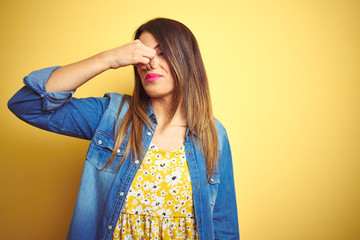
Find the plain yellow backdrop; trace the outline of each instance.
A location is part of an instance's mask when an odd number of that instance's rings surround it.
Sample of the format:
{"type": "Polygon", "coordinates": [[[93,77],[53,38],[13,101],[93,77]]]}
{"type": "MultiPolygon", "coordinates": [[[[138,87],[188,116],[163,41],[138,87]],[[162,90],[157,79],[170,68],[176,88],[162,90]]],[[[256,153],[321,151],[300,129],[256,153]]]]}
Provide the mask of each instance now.
{"type": "MultiPolygon", "coordinates": [[[[214,110],[217,117],[226,126],[230,139],[233,156],[240,231],[242,240],[325,240],[360,239],[360,2],[356,0],[292,0],[285,1],[269,0],[175,1],[65,0],[61,1],[43,0],[2,0],[0,6],[1,32],[0,43],[1,57],[0,124],[1,128],[0,209],[0,239],[65,239],[74,206],[88,144],[86,141],[58,135],[34,128],[22,122],[10,113],[6,105],[8,100],[22,85],[22,78],[32,71],[54,65],[64,65],[129,42],[135,29],[144,22],[155,17],[167,17],[181,21],[193,31],[199,42],[209,78],[214,110]]],[[[103,73],[77,91],[76,97],[101,96],[106,92],[132,93],[132,68],[128,67],[103,73]]]]}

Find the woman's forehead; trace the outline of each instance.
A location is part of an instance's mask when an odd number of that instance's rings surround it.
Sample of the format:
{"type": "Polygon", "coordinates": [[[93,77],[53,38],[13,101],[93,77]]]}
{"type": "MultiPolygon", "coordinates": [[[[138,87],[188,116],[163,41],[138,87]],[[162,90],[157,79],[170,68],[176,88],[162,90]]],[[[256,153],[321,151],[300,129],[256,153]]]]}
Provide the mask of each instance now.
{"type": "Polygon", "coordinates": [[[147,46],[155,49],[155,48],[159,47],[159,43],[153,34],[149,32],[146,31],[144,32],[139,36],[139,40],[145,45],[147,46]]]}

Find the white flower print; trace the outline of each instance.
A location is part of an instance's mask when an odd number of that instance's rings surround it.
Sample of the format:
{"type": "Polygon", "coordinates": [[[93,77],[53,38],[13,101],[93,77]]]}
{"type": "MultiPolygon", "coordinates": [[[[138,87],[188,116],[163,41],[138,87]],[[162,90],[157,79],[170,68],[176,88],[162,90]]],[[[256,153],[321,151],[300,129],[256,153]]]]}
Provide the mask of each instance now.
{"type": "MultiPolygon", "coordinates": [[[[162,154],[160,153],[158,153],[154,156],[158,159],[162,159],[162,154]]],[[[156,163],[156,162],[155,161],[155,163],[156,163]]]]}
{"type": "Polygon", "coordinates": [[[162,206],[160,205],[163,205],[165,201],[165,199],[166,198],[162,197],[157,196],[151,204],[152,206],[158,208],[162,206]]]}
{"type": "Polygon", "coordinates": [[[152,193],[150,197],[152,202],[153,201],[154,201],[157,196],[158,195],[153,194],[152,193]]]}
{"type": "Polygon", "coordinates": [[[139,228],[138,229],[137,234],[141,236],[145,235],[144,234],[144,233],[143,229],[139,228]]]}
{"type": "Polygon", "coordinates": [[[145,181],[143,184],[143,190],[145,191],[147,191],[150,190],[153,186],[155,184],[148,181],[145,181]]]}
{"type": "Polygon", "coordinates": [[[144,163],[146,164],[150,164],[152,161],[150,157],[146,157],[148,158],[144,158],[144,163]]]}
{"type": "Polygon", "coordinates": [[[150,169],[150,171],[155,171],[157,169],[156,166],[151,166],[150,169]]]}
{"type": "Polygon", "coordinates": [[[143,213],[143,206],[140,204],[139,206],[138,204],[134,210],[134,214],[138,214],[139,215],[143,213]]]}
{"type": "Polygon", "coordinates": [[[143,190],[141,189],[137,189],[137,190],[135,194],[136,199],[141,199],[143,195],[143,190]]]}
{"type": "Polygon", "coordinates": [[[181,177],[182,173],[177,169],[177,170],[171,172],[171,175],[167,175],[165,179],[169,186],[172,186],[177,185],[181,183],[182,183],[181,177]]]}
{"type": "Polygon", "coordinates": [[[161,216],[166,217],[167,216],[171,216],[172,213],[170,209],[161,209],[156,212],[156,213],[161,216]]]}
{"type": "Polygon", "coordinates": [[[163,178],[162,174],[161,173],[157,173],[155,179],[156,177],[156,184],[160,184],[164,181],[163,178]]]}
{"type": "Polygon", "coordinates": [[[151,149],[157,152],[159,151],[159,149],[155,144],[151,143],[150,145],[150,149],[151,149]]]}
{"type": "Polygon", "coordinates": [[[128,197],[128,196],[132,196],[134,192],[134,190],[130,187],[129,192],[128,190],[127,199],[128,197]]]}
{"type": "Polygon", "coordinates": [[[139,182],[135,185],[136,191],[140,189],[142,186],[143,185],[139,182]]]}
{"type": "Polygon", "coordinates": [[[155,161],[155,163],[158,167],[158,170],[162,170],[166,167],[167,167],[170,162],[170,160],[166,159],[163,159],[155,161]]]}
{"type": "Polygon", "coordinates": [[[181,209],[181,204],[175,204],[177,205],[173,205],[175,206],[173,207],[175,212],[179,212],[181,209]]]}
{"type": "Polygon", "coordinates": [[[158,185],[156,185],[156,182],[151,189],[151,192],[156,192],[162,188],[158,185]]]}
{"type": "Polygon", "coordinates": [[[179,192],[180,187],[178,186],[173,186],[170,190],[169,192],[174,196],[176,196],[179,192]]]}
{"type": "Polygon", "coordinates": [[[152,207],[149,205],[144,208],[144,212],[149,213],[152,211],[152,207]]]}
{"type": "Polygon", "coordinates": [[[137,206],[138,204],[138,200],[134,199],[133,200],[132,205],[137,206]]]}
{"type": "Polygon", "coordinates": [[[141,203],[145,205],[150,205],[150,200],[148,198],[144,198],[140,200],[141,203]]]}

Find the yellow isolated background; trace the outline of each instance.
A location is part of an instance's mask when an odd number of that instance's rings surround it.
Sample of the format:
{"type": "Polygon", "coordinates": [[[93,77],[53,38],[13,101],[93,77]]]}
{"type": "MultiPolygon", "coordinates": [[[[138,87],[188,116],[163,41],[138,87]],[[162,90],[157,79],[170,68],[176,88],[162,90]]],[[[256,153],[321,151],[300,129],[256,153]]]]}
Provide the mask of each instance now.
{"type": "MultiPolygon", "coordinates": [[[[89,142],[42,131],[23,123],[10,113],[6,105],[8,100],[22,85],[22,78],[33,70],[55,65],[64,65],[129,42],[134,31],[141,23],[158,16],[176,19],[187,25],[198,39],[208,73],[215,115],[226,126],[232,147],[241,238],[245,240],[320,240],[360,239],[360,2],[356,0],[309,0],[279,1],[275,0],[171,1],[166,0],[154,1],[32,0],[4,0],[0,4],[1,34],[0,40],[1,60],[1,95],[0,182],[1,186],[0,209],[0,239],[65,239],[74,206],[86,153],[89,142]]],[[[133,82],[132,68],[112,70],[100,75],[77,91],[76,97],[99,96],[112,91],[131,93],[133,82]]]]}

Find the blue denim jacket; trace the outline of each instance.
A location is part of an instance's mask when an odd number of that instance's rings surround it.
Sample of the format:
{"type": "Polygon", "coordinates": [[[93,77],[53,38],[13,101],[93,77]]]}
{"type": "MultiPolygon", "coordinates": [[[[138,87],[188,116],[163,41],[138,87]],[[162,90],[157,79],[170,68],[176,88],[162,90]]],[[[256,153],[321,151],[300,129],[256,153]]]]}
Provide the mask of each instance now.
{"type": "MultiPolygon", "coordinates": [[[[73,215],[67,239],[81,240],[102,239],[112,239],[112,235],[128,191],[142,160],[134,161],[129,155],[120,169],[116,171],[117,166],[126,147],[127,138],[122,144],[113,163],[109,168],[101,170],[108,160],[113,149],[116,119],[122,95],[115,93],[108,93],[102,98],[85,98],[79,99],[71,97],[75,91],[47,93],[44,85],[56,67],[52,67],[33,72],[24,78],[25,86],[16,93],[10,100],[8,104],[10,110],[21,119],[30,124],[49,131],[79,138],[91,140],[85,163],[81,182],[73,215]]],[[[200,240],[221,239],[239,239],[238,223],[232,161],[230,147],[226,131],[220,122],[216,120],[219,142],[219,164],[213,175],[210,183],[207,182],[207,176],[205,160],[195,134],[194,141],[189,135],[189,128],[186,132],[185,149],[191,180],[195,213],[200,240]]],[[[143,130],[143,148],[147,149],[153,137],[153,131],[144,125],[143,130]]],[[[148,115],[156,128],[157,123],[155,115],[150,105],[148,115]]],[[[119,116],[120,121],[127,110],[126,103],[119,116]]]]}

